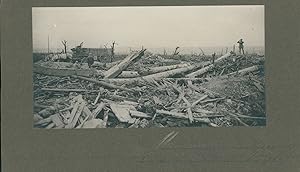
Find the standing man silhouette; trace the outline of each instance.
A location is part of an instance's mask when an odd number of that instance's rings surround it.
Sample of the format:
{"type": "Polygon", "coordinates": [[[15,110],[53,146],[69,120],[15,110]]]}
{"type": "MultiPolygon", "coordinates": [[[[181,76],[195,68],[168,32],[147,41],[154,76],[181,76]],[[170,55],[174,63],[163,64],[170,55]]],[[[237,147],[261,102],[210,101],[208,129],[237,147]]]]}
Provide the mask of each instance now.
{"type": "Polygon", "coordinates": [[[239,52],[241,55],[241,50],[244,56],[244,47],[243,43],[244,43],[242,39],[241,39],[236,43],[239,43],[239,52]]]}

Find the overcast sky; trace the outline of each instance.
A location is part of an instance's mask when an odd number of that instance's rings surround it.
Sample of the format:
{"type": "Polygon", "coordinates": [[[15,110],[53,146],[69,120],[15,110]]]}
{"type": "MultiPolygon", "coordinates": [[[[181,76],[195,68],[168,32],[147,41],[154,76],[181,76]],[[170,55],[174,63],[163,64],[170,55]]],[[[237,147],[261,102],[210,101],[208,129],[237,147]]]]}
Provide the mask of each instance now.
{"type": "Polygon", "coordinates": [[[251,6],[203,6],[169,7],[68,7],[36,7],[32,9],[33,41],[33,48],[47,48],[47,38],[49,34],[51,48],[62,48],[61,40],[67,40],[70,48],[84,41],[84,47],[100,47],[115,40],[121,48],[126,46],[137,47],[155,48],[164,47],[193,47],[226,46],[230,46],[237,42],[240,38],[244,39],[245,45],[252,46],[264,46],[264,6],[251,6]]]}

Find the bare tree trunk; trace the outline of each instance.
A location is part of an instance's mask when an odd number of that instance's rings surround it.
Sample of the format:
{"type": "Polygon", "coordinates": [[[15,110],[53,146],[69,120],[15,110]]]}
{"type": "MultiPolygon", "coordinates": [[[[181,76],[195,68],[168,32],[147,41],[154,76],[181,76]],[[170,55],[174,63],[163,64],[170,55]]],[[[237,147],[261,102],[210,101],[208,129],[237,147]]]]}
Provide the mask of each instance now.
{"type": "Polygon", "coordinates": [[[62,43],[64,47],[64,52],[66,55],[67,51],[67,41],[65,40],[63,40],[62,43]]]}
{"type": "Polygon", "coordinates": [[[181,47],[176,47],[173,55],[178,55],[179,54],[178,49],[181,47]]]}
{"type": "Polygon", "coordinates": [[[115,46],[116,42],[114,41],[111,46],[111,57],[110,62],[112,62],[115,54],[114,50],[115,52],[115,46]]]}

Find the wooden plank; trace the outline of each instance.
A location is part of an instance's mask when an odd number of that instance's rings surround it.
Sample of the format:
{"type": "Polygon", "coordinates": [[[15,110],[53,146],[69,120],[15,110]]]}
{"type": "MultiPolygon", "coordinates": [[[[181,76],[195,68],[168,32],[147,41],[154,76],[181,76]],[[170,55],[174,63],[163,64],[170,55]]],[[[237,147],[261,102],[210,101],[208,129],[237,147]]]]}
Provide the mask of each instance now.
{"type": "Polygon", "coordinates": [[[130,115],[130,109],[136,109],[132,106],[128,105],[121,105],[113,103],[111,103],[110,106],[112,111],[121,123],[122,122],[128,122],[133,119],[132,118],[130,115]]]}
{"type": "Polygon", "coordinates": [[[64,124],[60,116],[58,115],[60,114],[53,114],[55,115],[51,115],[50,117],[52,121],[55,125],[55,126],[59,126],[64,125],[64,124]]]}
{"type": "Polygon", "coordinates": [[[66,128],[75,128],[76,125],[80,116],[81,116],[83,110],[85,106],[85,102],[81,102],[75,115],[71,123],[66,126],[66,128]]]}

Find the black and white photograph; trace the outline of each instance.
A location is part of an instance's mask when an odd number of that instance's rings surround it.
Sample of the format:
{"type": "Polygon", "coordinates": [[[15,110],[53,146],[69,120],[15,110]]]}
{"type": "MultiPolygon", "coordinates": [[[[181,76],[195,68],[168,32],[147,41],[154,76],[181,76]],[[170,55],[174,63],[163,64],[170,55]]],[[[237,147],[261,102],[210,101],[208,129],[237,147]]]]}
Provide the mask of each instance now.
{"type": "Polygon", "coordinates": [[[113,128],[152,128],[177,127],[265,127],[267,122],[265,90],[265,14],[264,5],[215,5],[213,6],[164,6],[98,7],[32,7],[32,58],[33,66],[32,70],[33,84],[33,128],[60,129],[113,128]]]}

